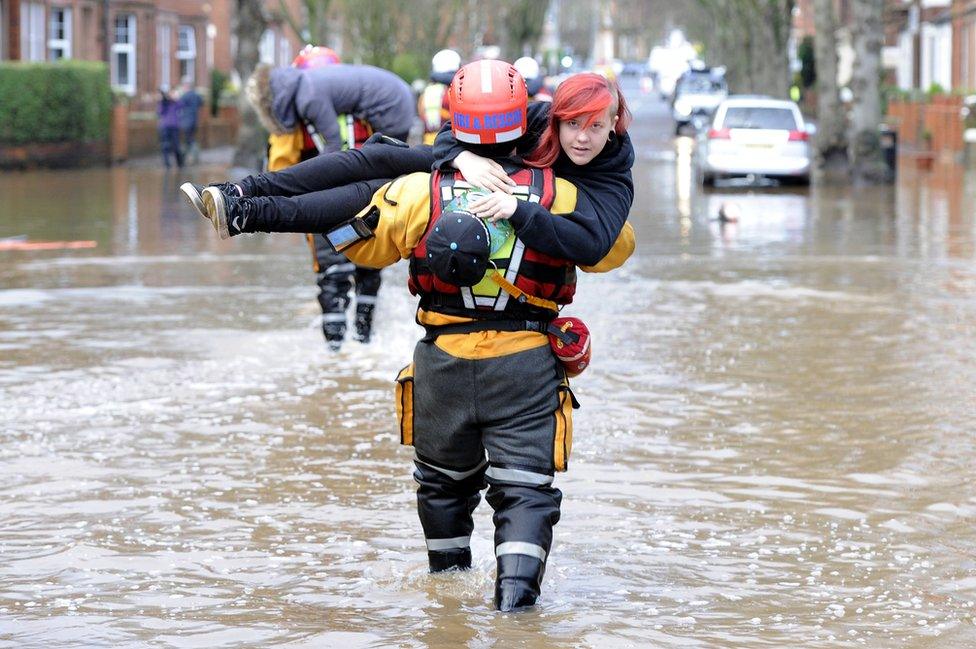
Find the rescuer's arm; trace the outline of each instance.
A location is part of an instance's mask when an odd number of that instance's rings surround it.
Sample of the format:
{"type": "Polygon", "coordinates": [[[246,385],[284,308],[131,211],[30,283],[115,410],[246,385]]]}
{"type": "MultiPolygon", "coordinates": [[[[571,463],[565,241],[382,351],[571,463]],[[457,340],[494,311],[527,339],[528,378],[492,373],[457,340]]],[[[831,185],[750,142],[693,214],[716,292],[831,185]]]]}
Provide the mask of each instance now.
{"type": "Polygon", "coordinates": [[[601,202],[598,207],[586,192],[578,191],[576,185],[557,178],[556,187],[556,198],[550,211],[538,203],[519,201],[510,221],[520,239],[536,250],[555,257],[569,260],[582,265],[596,264],[608,253],[619,235],[628,217],[633,194],[627,192],[627,187],[620,184],[618,198],[601,202]]]}
{"type": "Polygon", "coordinates": [[[593,201],[573,184],[557,177],[555,199],[550,211],[538,203],[525,201],[497,192],[483,201],[473,201],[470,208],[477,216],[491,216],[491,207],[508,204],[515,209],[504,209],[503,214],[508,217],[519,238],[535,250],[554,257],[571,261],[580,265],[595,265],[608,254],[621,232],[629,213],[632,188],[621,182],[618,187],[620,198],[615,200],[605,200],[598,211],[593,201]],[[483,211],[482,204],[487,205],[487,211],[483,211]]]}
{"type": "Polygon", "coordinates": [[[633,253],[636,247],[636,241],[634,232],[630,223],[625,223],[612,247],[606,256],[597,263],[591,266],[581,265],[579,268],[585,272],[599,273],[611,271],[622,266],[633,253]]]}
{"type": "Polygon", "coordinates": [[[374,221],[373,236],[344,250],[344,254],[356,265],[379,268],[391,265],[402,259],[409,257],[423,235],[429,218],[429,191],[430,175],[426,173],[415,173],[397,179],[381,187],[374,195],[370,205],[357,216],[370,223],[374,221]]]}

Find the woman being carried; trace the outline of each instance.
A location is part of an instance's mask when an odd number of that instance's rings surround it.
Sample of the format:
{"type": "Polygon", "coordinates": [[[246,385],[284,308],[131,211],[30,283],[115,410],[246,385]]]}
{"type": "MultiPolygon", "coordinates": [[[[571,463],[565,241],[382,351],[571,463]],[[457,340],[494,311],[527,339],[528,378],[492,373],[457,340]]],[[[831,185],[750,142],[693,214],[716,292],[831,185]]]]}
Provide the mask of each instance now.
{"type": "Polygon", "coordinates": [[[180,189],[204,217],[211,219],[223,239],[244,232],[325,232],[363,210],[376,190],[391,179],[409,172],[458,169],[470,184],[495,193],[468,206],[476,215],[496,219],[508,218],[520,238],[540,252],[583,264],[594,264],[608,253],[627,219],[634,195],[631,171],[635,153],[626,130],[631,116],[617,85],[599,75],[586,73],[572,76],[558,88],[553,103],[535,103],[528,107],[528,127],[510,145],[533,166],[551,166],[558,175],[570,181],[580,190],[575,210],[556,219],[538,203],[523,204],[509,197],[514,183],[495,161],[473,153],[467,145],[454,138],[447,124],[432,147],[412,147],[377,135],[360,150],[322,155],[281,171],[246,177],[236,184],[224,183],[206,189],[186,182],[180,189]],[[609,94],[612,106],[594,112],[595,107],[609,94]],[[201,193],[210,194],[205,208],[201,193]]]}

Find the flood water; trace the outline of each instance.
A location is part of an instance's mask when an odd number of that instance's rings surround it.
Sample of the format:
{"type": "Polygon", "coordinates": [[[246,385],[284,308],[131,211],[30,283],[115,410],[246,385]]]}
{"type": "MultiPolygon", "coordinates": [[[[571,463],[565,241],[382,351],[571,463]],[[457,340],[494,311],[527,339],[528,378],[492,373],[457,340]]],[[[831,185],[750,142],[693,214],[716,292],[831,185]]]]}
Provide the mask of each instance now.
{"type": "MultiPolygon", "coordinates": [[[[700,189],[690,168],[690,139],[673,140],[663,104],[635,95],[638,194],[631,220],[640,238],[636,255],[615,274],[582,276],[572,314],[584,316],[595,336],[594,364],[573,386],[580,401],[570,471],[556,479],[565,497],[539,608],[507,616],[492,611],[493,558],[490,507],[477,510],[473,571],[431,577],[416,512],[410,450],[398,446],[391,381],[408,360],[418,333],[402,266],[385,270],[374,342],[328,353],[321,336],[308,250],[298,235],[250,236],[223,242],[178,199],[177,176],[149,166],[0,175],[0,237],[97,241],[93,250],[0,251],[0,647],[676,647],[976,647],[976,263],[975,177],[957,166],[921,173],[906,167],[893,188],[700,189]],[[731,199],[742,207],[741,223],[722,227],[714,220],[720,204],[731,199]]],[[[204,164],[191,173],[199,181],[219,180],[226,169],[204,164]]]]}

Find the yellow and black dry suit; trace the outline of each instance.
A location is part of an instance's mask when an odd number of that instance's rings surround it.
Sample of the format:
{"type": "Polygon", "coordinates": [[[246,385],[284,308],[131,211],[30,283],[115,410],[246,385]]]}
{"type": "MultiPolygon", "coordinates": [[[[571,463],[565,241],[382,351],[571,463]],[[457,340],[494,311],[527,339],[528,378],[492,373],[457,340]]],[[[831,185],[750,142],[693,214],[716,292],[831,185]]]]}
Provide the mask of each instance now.
{"type": "MultiPolygon", "coordinates": [[[[509,290],[502,289],[492,268],[481,283],[469,289],[454,290],[431,281],[421,262],[426,236],[443,207],[461,186],[457,173],[440,178],[421,173],[398,178],[375,193],[370,206],[361,215],[374,229],[375,236],[349,248],[346,255],[357,264],[381,267],[411,258],[411,288],[422,298],[416,317],[429,334],[416,345],[413,362],[397,378],[397,405],[402,443],[414,446],[419,514],[424,531],[432,570],[469,567],[472,513],[487,482],[487,500],[494,510],[496,556],[498,563],[496,603],[502,583],[515,578],[531,584],[537,596],[552,538],[552,528],[559,518],[561,492],[552,486],[555,471],[565,471],[571,447],[573,396],[540,324],[556,314],[539,297],[562,305],[572,300],[576,268],[570,263],[537,255],[513,234],[491,259],[509,290]],[[519,290],[540,286],[545,294],[526,301],[518,299],[519,290]]],[[[519,199],[541,201],[556,216],[574,211],[577,187],[546,172],[507,169],[522,184],[513,191],[519,199]]],[[[633,231],[627,223],[609,254],[588,272],[604,272],[619,267],[634,250],[633,231]]]]}
{"type": "MultiPolygon", "coordinates": [[[[323,314],[323,333],[330,346],[337,349],[346,336],[346,311],[350,302],[350,292],[354,287],[356,294],[356,308],[354,321],[357,339],[366,343],[370,338],[376,299],[381,283],[380,272],[375,269],[354,266],[343,254],[336,253],[322,234],[305,234],[313,257],[313,266],[319,288],[318,300],[323,314]]],[[[273,134],[269,137],[268,171],[278,171],[318,155],[323,143],[314,140],[320,136],[307,124],[281,136],[273,134]]],[[[338,119],[343,150],[360,148],[372,132],[368,124],[349,115],[340,115],[338,119]]]]}

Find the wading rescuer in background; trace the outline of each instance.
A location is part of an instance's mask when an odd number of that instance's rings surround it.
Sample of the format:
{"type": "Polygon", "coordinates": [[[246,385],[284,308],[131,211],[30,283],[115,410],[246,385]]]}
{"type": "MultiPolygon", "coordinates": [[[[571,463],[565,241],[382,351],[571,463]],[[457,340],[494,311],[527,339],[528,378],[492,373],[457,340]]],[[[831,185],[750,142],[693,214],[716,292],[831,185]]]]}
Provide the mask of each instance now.
{"type": "MultiPolygon", "coordinates": [[[[253,78],[258,100],[254,102],[261,120],[270,130],[268,171],[276,171],[322,153],[360,147],[377,125],[406,139],[413,117],[404,113],[405,101],[413,99],[408,85],[391,72],[367,66],[342,66],[334,50],[320,47],[306,47],[295,60],[294,68],[308,71],[308,84],[301,84],[302,77],[287,73],[289,69],[275,70],[266,76],[256,73],[253,78]],[[288,132],[288,122],[297,123],[297,127],[288,132]],[[360,116],[369,116],[370,120],[356,119],[360,116]]],[[[323,334],[331,349],[338,351],[345,337],[351,289],[355,289],[356,301],[354,321],[356,340],[365,343],[370,340],[377,295],[381,284],[379,270],[356,266],[332,248],[322,235],[306,234],[313,256],[313,267],[317,275],[323,334]]]]}
{"type": "MultiPolygon", "coordinates": [[[[347,325],[346,311],[350,303],[350,291],[355,289],[356,303],[354,320],[355,338],[362,343],[368,342],[371,336],[373,314],[381,281],[380,272],[374,269],[356,267],[340,253],[336,253],[321,234],[305,234],[312,256],[313,270],[316,274],[319,290],[318,299],[322,313],[322,331],[331,350],[338,350],[345,338],[347,325]]],[[[267,171],[278,171],[330,150],[335,150],[310,121],[304,119],[302,124],[289,134],[270,134],[267,171]]],[[[351,114],[338,114],[340,150],[359,149],[371,133],[370,125],[362,119],[357,119],[351,114]]],[[[297,69],[310,69],[342,63],[339,56],[329,48],[307,45],[292,62],[297,69]]]]}
{"type": "Polygon", "coordinates": [[[447,90],[455,74],[460,67],[461,61],[460,55],[455,50],[445,49],[437,52],[432,59],[432,69],[429,82],[421,93],[418,102],[418,112],[424,124],[423,144],[432,144],[441,128],[450,119],[447,90]]]}
{"type": "MultiPolygon", "coordinates": [[[[270,131],[268,171],[277,171],[319,154],[360,147],[373,130],[406,140],[414,118],[413,95],[408,85],[392,72],[366,65],[342,65],[334,51],[327,48],[309,46],[302,50],[291,68],[272,69],[260,65],[248,83],[248,94],[263,124],[270,131]]],[[[318,299],[323,312],[323,333],[330,347],[335,350],[341,346],[346,334],[346,311],[351,301],[349,293],[354,283],[356,292],[355,337],[362,342],[369,342],[376,299],[381,280],[377,269],[357,267],[335,251],[321,235],[309,235],[320,289],[318,299]]]]}
{"type": "MultiPolygon", "coordinates": [[[[487,500],[495,511],[496,607],[506,612],[535,604],[552,544],[552,530],[560,515],[561,492],[552,486],[555,472],[566,470],[571,444],[573,399],[565,370],[554,355],[547,332],[560,307],[571,302],[575,291],[576,265],[529,249],[504,222],[489,225],[465,210],[471,187],[459,173],[410,174],[381,187],[359,217],[334,229],[329,236],[355,263],[383,267],[402,259],[410,259],[409,289],[421,298],[416,318],[428,333],[416,346],[413,362],[397,377],[397,404],[402,442],[415,447],[418,512],[425,534],[431,572],[471,568],[472,514],[487,483],[487,500]]],[[[455,137],[498,162],[514,180],[513,195],[521,200],[540,203],[557,216],[573,212],[578,194],[573,184],[555,177],[550,168],[528,168],[512,157],[513,141],[525,132],[526,94],[523,78],[508,63],[484,60],[462,67],[449,90],[455,137]]],[[[599,272],[619,267],[633,251],[633,232],[627,224],[606,258],[587,270],[599,272]]],[[[614,99],[605,87],[598,112],[606,118],[608,132],[616,124],[614,99]]]]}

